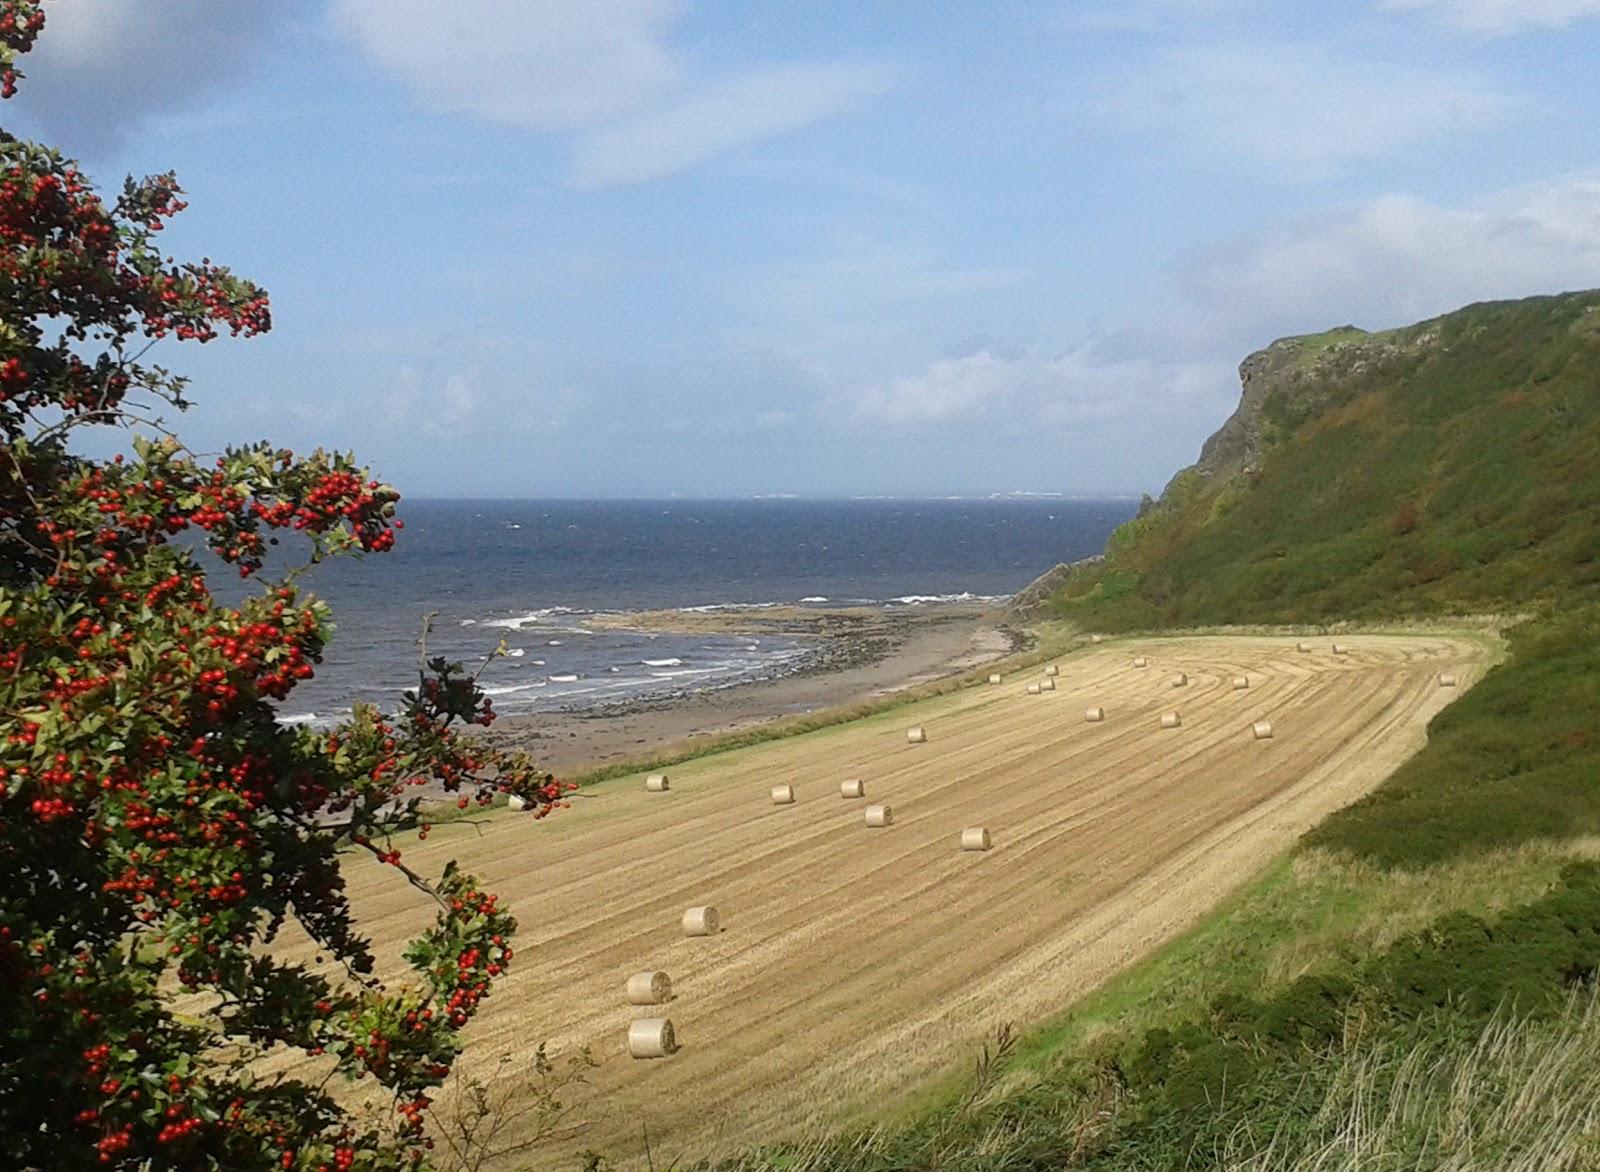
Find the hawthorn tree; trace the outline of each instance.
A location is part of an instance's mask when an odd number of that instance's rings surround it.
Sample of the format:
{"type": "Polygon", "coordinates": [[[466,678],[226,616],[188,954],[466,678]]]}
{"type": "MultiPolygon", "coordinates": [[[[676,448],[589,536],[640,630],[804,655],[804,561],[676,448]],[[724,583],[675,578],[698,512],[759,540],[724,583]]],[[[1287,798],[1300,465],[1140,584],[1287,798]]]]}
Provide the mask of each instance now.
{"type": "MultiPolygon", "coordinates": [[[[427,1165],[426,1109],[461,1047],[460,1032],[511,961],[514,920],[473,878],[450,867],[432,883],[402,862],[393,837],[424,825],[415,786],[434,782],[470,801],[512,792],[543,814],[561,805],[564,787],[522,755],[491,750],[459,734],[494,717],[486,699],[460,667],[434,660],[390,717],[365,708],[334,730],[280,726],[272,705],[314,672],[330,630],[326,606],[301,591],[296,572],[265,573],[265,556],[280,537],[311,559],[388,549],[395,539],[397,494],[346,456],[319,451],[303,457],[259,443],[203,460],[158,424],[154,412],[185,407],[186,381],[144,358],[157,341],[258,335],[271,325],[265,291],[212,262],[177,263],[155,244],[163,225],[185,207],[172,174],[131,180],[109,201],[59,153],[0,131],[0,1155],[6,1168],[400,1169],[427,1165]],[[406,949],[408,979],[383,985],[342,890],[341,852],[372,854],[438,907],[433,924],[406,949]],[[129,455],[98,461],[78,453],[83,428],[117,425],[134,432],[129,455]],[[202,562],[215,558],[259,585],[235,608],[213,598],[202,562]],[[269,946],[293,920],[327,963],[295,964],[269,946]],[[381,1089],[394,1110],[360,1110],[345,1085],[381,1089]],[[262,1059],[288,1053],[302,1061],[271,1065],[299,1073],[265,1075],[262,1059]]],[[[0,0],[0,87],[8,98],[45,17],[37,0],[0,0]]]]}

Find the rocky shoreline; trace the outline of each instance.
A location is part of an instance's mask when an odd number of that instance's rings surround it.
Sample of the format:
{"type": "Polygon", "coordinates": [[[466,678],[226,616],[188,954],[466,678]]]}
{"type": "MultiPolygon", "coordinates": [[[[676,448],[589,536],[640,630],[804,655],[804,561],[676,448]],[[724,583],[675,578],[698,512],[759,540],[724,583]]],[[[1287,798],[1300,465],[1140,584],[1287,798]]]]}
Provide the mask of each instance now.
{"type": "Polygon", "coordinates": [[[585,623],[598,629],[777,635],[814,643],[811,652],[771,678],[635,698],[604,705],[503,717],[487,735],[497,742],[527,749],[558,774],[574,773],[647,751],[664,750],[689,740],[881,696],[971,668],[1012,653],[1024,639],[1002,610],[989,601],[945,602],[887,608],[816,609],[805,607],[730,608],[711,612],[656,611],[586,617],[585,623]]]}

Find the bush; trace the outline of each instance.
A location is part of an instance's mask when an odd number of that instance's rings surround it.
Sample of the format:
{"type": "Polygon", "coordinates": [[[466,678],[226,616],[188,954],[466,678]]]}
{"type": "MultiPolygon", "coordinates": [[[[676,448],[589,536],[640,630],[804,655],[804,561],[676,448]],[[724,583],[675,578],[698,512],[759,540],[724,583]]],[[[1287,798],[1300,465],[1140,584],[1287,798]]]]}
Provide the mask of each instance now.
{"type": "Polygon", "coordinates": [[[1307,844],[1337,850],[1385,866],[1419,868],[1461,855],[1542,838],[1555,839],[1600,832],[1600,677],[1600,618],[1591,607],[1579,607],[1526,624],[1511,631],[1511,657],[1436,717],[1429,727],[1429,749],[1408,761],[1368,797],[1330,816],[1304,839],[1307,844]]]}
{"type": "MultiPolygon", "coordinates": [[[[425,1165],[428,1096],[450,1071],[462,1029],[512,958],[513,918],[453,865],[433,882],[404,865],[391,837],[420,826],[413,786],[431,781],[486,801],[495,789],[520,793],[544,812],[560,804],[562,786],[521,756],[490,753],[460,739],[459,728],[493,718],[484,696],[458,666],[434,660],[394,717],[363,709],[339,729],[282,728],[272,705],[313,673],[329,631],[327,609],[282,576],[228,608],[212,597],[200,559],[206,551],[252,581],[280,538],[311,559],[391,547],[398,494],[345,456],[244,446],[204,465],[174,437],[135,438],[131,459],[89,460],[71,446],[87,425],[147,427],[150,410],[185,406],[185,381],[141,360],[149,342],[260,334],[271,324],[265,291],[219,266],[164,260],[153,237],[185,204],[171,174],[130,181],[109,204],[74,165],[47,148],[0,135],[0,875],[0,1148],[6,1168],[400,1169],[425,1165]],[[337,856],[348,849],[374,855],[437,907],[435,922],[405,950],[413,984],[391,991],[372,978],[373,958],[344,897],[337,856]],[[313,968],[275,957],[267,947],[291,919],[334,964],[313,968]],[[332,1076],[384,1090],[394,1109],[358,1113],[327,1088],[332,1076]],[[287,1050],[303,1057],[302,1076],[256,1077],[257,1059],[287,1050]]],[[[37,2],[2,0],[0,42],[7,96],[44,17],[37,2]]]]}

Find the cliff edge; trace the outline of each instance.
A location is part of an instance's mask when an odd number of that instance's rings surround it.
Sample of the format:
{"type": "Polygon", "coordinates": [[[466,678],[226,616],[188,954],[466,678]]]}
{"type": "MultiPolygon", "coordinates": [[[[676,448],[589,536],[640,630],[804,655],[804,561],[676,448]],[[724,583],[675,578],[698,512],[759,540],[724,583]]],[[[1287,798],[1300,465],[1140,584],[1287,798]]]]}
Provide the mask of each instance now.
{"type": "Polygon", "coordinates": [[[1112,535],[1101,558],[1055,569],[1018,595],[1013,607],[1024,615],[1056,614],[1106,629],[1198,622],[1280,622],[1479,610],[1530,589],[1548,599],[1579,585],[1600,585],[1600,290],[1482,304],[1405,327],[1371,334],[1348,324],[1317,334],[1280,339],[1242,361],[1240,405],[1154,500],[1112,535]]]}

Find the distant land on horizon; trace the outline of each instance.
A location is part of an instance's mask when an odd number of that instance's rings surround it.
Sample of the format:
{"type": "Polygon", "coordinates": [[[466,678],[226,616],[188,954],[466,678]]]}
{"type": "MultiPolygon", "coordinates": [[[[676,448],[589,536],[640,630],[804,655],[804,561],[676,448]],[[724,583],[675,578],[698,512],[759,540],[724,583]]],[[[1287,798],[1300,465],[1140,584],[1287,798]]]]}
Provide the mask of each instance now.
{"type": "Polygon", "coordinates": [[[1112,492],[1076,493],[1045,491],[1014,490],[1005,492],[870,494],[755,493],[751,494],[709,495],[692,494],[595,496],[591,495],[550,495],[498,496],[422,494],[403,494],[403,501],[450,502],[507,502],[524,503],[546,501],[567,503],[604,501],[641,503],[660,502],[691,502],[722,503],[752,501],[848,502],[853,501],[904,501],[908,502],[1025,500],[1089,502],[1100,501],[1137,501],[1145,494],[1138,492],[1112,492]]]}

